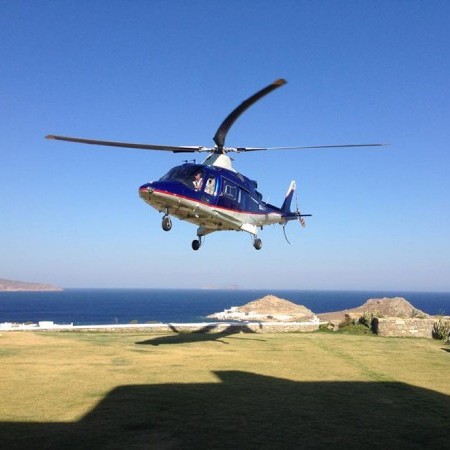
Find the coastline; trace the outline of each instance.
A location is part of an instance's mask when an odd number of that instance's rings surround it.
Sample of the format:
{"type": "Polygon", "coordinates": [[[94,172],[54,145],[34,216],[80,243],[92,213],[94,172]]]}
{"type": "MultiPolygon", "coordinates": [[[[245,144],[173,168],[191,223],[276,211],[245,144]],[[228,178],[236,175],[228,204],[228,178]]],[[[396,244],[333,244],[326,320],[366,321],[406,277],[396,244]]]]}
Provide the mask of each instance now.
{"type": "MultiPolygon", "coordinates": [[[[216,322],[206,317],[215,311],[223,311],[235,305],[241,305],[268,294],[268,290],[241,290],[237,291],[213,290],[135,289],[66,289],[62,292],[0,292],[0,322],[25,323],[37,323],[41,321],[52,321],[57,324],[94,325],[161,323],[193,323],[216,322]]],[[[364,303],[368,298],[375,297],[402,295],[416,307],[431,315],[450,315],[450,293],[410,293],[327,291],[271,291],[272,294],[285,298],[299,305],[304,305],[322,320],[337,320],[353,309],[364,303]]],[[[258,321],[258,318],[243,317],[245,321],[258,321]]],[[[231,318],[225,318],[226,321],[236,321],[231,318]]]]}
{"type": "Polygon", "coordinates": [[[4,293],[3,292],[7,293],[20,292],[60,292],[64,291],[64,289],[55,287],[51,288],[8,288],[0,289],[0,293],[4,293]]]}
{"type": "MultiPolygon", "coordinates": [[[[239,333],[297,333],[318,331],[322,326],[335,331],[346,325],[364,324],[371,333],[381,336],[421,337],[430,338],[434,337],[438,318],[430,315],[418,309],[402,297],[369,299],[363,304],[354,308],[322,313],[317,315],[305,307],[271,295],[252,301],[240,307],[232,307],[220,313],[214,313],[205,317],[217,320],[213,322],[156,322],[141,324],[134,320],[128,324],[78,325],[61,325],[49,320],[32,323],[14,323],[8,322],[0,323],[0,331],[39,331],[102,332],[113,333],[129,331],[150,334],[210,334],[223,336],[239,333]]],[[[450,317],[444,317],[444,324],[449,323],[450,317]]]]}
{"type": "Polygon", "coordinates": [[[47,283],[25,282],[0,278],[0,292],[61,292],[65,289],[47,283]]]}

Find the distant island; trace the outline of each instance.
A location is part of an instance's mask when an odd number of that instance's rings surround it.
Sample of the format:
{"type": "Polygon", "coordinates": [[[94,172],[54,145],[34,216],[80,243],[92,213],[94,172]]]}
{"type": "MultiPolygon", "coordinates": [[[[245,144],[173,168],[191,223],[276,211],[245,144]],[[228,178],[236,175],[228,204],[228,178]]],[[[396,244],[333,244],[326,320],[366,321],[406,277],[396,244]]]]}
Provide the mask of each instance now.
{"type": "Polygon", "coordinates": [[[63,289],[50,284],[30,282],[26,282],[11,280],[0,278],[0,292],[30,291],[63,291],[63,289]]]}

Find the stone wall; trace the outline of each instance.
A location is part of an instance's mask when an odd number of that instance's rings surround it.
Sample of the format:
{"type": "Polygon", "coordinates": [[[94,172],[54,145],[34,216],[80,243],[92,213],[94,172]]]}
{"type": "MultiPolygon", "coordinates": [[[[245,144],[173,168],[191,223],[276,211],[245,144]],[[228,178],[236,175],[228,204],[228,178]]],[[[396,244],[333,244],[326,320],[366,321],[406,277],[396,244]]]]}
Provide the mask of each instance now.
{"type": "Polygon", "coordinates": [[[432,332],[434,324],[437,322],[438,318],[432,317],[434,318],[426,318],[422,319],[416,318],[375,318],[372,325],[374,330],[378,335],[383,336],[412,337],[421,337],[432,338],[432,332]]]}
{"type": "MultiPolygon", "coordinates": [[[[243,332],[244,333],[259,333],[308,332],[315,331],[319,329],[320,322],[257,322],[249,323],[220,323],[176,324],[156,324],[145,327],[137,325],[133,330],[130,327],[116,328],[112,331],[135,331],[158,334],[165,333],[216,333],[231,334],[243,332]]],[[[97,331],[111,331],[111,327],[103,330],[97,329],[97,331]]],[[[90,326],[89,331],[94,330],[90,326]]]]}
{"type": "Polygon", "coordinates": [[[25,326],[18,326],[10,327],[3,331],[23,331],[27,330],[38,331],[47,331],[100,332],[134,332],[154,334],[179,333],[214,333],[231,334],[243,332],[246,333],[267,333],[298,332],[309,332],[318,330],[321,322],[319,320],[311,322],[261,322],[245,323],[231,322],[187,323],[169,323],[147,324],[105,325],[76,326],[70,325],[65,326],[61,325],[49,327],[25,326]]]}

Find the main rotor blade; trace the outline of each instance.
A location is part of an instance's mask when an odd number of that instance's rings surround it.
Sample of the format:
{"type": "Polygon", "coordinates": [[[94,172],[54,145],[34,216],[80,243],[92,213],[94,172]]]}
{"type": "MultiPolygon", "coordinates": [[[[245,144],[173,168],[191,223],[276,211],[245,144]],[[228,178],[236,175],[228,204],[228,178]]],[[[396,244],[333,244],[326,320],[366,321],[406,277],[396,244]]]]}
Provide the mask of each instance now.
{"type": "Polygon", "coordinates": [[[204,147],[198,146],[168,146],[148,144],[130,143],[111,141],[96,140],[90,139],[71,137],[52,135],[47,135],[46,138],[50,139],[80,143],[94,145],[108,146],[139,149],[149,150],[170,151],[174,153],[195,152],[206,151],[211,150],[204,147]]]}
{"type": "Polygon", "coordinates": [[[334,148],[341,148],[364,147],[375,147],[386,146],[390,144],[375,143],[373,144],[354,144],[332,145],[306,146],[281,147],[269,147],[265,148],[261,147],[240,147],[236,148],[236,152],[256,151],[275,150],[284,150],[307,149],[311,149],[334,148]]]}
{"type": "Polygon", "coordinates": [[[284,79],[279,79],[274,82],[256,93],[244,101],[229,114],[219,127],[213,139],[218,148],[219,152],[223,152],[223,147],[225,142],[225,138],[229,130],[234,123],[241,114],[257,101],[277,88],[287,83],[284,79]]]}

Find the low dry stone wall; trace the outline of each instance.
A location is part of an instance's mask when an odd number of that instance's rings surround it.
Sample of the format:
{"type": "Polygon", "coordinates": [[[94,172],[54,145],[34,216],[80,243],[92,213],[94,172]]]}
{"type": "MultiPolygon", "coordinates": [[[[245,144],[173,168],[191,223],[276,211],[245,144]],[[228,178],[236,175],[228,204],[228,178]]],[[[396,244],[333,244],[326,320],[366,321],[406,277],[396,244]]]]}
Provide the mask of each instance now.
{"type": "Polygon", "coordinates": [[[291,323],[287,322],[283,323],[269,322],[256,324],[251,324],[247,325],[252,331],[266,333],[294,332],[309,332],[318,330],[320,323],[318,322],[311,322],[291,323]]]}
{"type": "MultiPolygon", "coordinates": [[[[298,332],[309,332],[318,330],[320,324],[319,320],[314,322],[281,322],[225,323],[221,322],[213,323],[179,323],[143,324],[113,325],[70,326],[62,326],[43,328],[35,327],[26,329],[37,331],[48,331],[99,332],[140,332],[152,334],[179,333],[217,333],[230,334],[243,332],[246,333],[267,333],[298,332]]],[[[17,327],[13,330],[25,330],[17,327]]]]}
{"type": "Polygon", "coordinates": [[[421,337],[432,338],[432,332],[434,324],[436,323],[438,319],[433,317],[434,318],[426,318],[422,319],[416,318],[375,318],[373,321],[373,328],[376,333],[381,336],[412,337],[421,337]]]}

